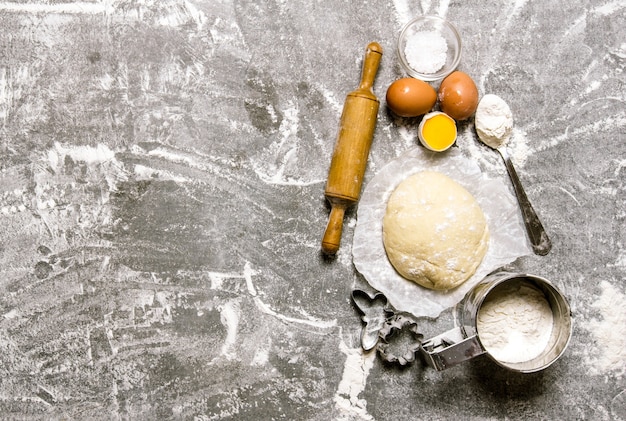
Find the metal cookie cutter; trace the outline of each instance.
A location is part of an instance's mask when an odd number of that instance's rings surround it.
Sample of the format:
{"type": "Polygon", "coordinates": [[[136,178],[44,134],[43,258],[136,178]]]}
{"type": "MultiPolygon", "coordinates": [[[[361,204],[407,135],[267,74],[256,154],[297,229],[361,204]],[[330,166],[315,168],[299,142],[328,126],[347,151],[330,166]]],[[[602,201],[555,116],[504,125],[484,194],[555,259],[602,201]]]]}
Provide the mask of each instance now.
{"type": "Polygon", "coordinates": [[[392,317],[388,318],[379,333],[380,341],[377,348],[379,353],[384,360],[391,363],[397,363],[403,366],[415,361],[416,354],[419,350],[423,336],[419,333],[416,319],[408,313],[395,313],[392,317]]]}
{"type": "Polygon", "coordinates": [[[376,348],[380,356],[387,362],[405,365],[414,361],[417,352],[420,348],[420,341],[422,337],[418,332],[416,319],[410,314],[396,311],[388,302],[386,297],[381,292],[368,292],[358,289],[353,291],[352,296],[353,301],[361,314],[361,318],[364,324],[361,334],[361,344],[363,349],[367,351],[376,348]]]}
{"type": "Polygon", "coordinates": [[[379,332],[384,325],[387,319],[394,312],[389,306],[386,296],[379,292],[374,292],[370,293],[357,289],[352,292],[352,299],[361,314],[361,319],[365,324],[362,329],[361,334],[361,344],[363,349],[368,351],[376,347],[379,337],[379,332]]]}

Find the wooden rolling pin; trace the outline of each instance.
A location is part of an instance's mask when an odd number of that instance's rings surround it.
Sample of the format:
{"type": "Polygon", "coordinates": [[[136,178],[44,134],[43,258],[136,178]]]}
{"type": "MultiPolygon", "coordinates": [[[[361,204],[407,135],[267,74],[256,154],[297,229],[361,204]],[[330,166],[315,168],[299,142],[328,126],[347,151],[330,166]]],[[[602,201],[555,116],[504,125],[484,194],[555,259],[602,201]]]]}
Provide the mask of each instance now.
{"type": "Polygon", "coordinates": [[[372,42],[367,47],[363,64],[360,86],[347,95],[341,117],[339,131],[332,156],[326,188],[325,195],[331,206],[331,210],[327,227],[322,242],[322,251],[328,255],[333,255],[338,251],[341,239],[344,215],[347,208],[357,202],[359,198],[364,174],[375,129],[379,104],[379,100],[373,93],[372,88],[382,55],[382,48],[377,42],[372,42]]]}

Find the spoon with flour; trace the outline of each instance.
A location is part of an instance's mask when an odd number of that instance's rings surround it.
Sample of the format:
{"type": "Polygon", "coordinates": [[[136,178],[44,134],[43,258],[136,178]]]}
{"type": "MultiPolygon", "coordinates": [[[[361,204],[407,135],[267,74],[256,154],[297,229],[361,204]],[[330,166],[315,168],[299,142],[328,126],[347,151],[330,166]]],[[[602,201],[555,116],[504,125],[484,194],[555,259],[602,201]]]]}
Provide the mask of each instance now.
{"type": "Polygon", "coordinates": [[[475,126],[479,138],[484,144],[497,151],[503,159],[519,203],[527,233],[529,237],[534,253],[543,256],[549,253],[552,246],[551,242],[539,218],[533,208],[526,194],[506,148],[506,143],[511,135],[513,123],[512,113],[507,103],[497,95],[486,94],[479,103],[475,115],[475,126]]]}

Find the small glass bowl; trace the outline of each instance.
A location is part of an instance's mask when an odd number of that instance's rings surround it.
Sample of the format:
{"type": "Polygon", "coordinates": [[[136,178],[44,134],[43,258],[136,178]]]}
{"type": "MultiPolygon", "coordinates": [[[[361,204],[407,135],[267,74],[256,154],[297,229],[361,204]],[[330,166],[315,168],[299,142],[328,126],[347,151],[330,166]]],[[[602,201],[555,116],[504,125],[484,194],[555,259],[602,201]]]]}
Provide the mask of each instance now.
{"type": "Polygon", "coordinates": [[[453,25],[441,17],[430,15],[416,17],[407,23],[403,28],[400,33],[397,46],[397,52],[400,62],[407,73],[412,77],[426,81],[435,81],[443,78],[453,72],[459,64],[461,57],[461,39],[459,33],[453,25]],[[412,67],[409,60],[406,55],[406,48],[407,42],[411,42],[411,38],[417,36],[422,33],[426,33],[429,37],[433,34],[439,34],[446,44],[447,48],[445,60],[440,68],[430,73],[424,70],[420,71],[412,67]]]}

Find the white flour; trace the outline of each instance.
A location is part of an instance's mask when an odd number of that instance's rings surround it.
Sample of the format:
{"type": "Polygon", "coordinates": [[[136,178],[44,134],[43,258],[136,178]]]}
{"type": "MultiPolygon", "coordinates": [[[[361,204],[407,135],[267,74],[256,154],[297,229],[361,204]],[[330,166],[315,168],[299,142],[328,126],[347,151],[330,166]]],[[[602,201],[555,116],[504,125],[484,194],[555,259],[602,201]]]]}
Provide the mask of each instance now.
{"type": "Polygon", "coordinates": [[[514,363],[528,361],[540,355],[546,348],[552,332],[553,320],[552,310],[544,295],[538,290],[527,284],[520,283],[499,287],[490,294],[480,308],[477,319],[477,329],[481,342],[490,355],[501,362],[514,363]]]}
{"type": "Polygon", "coordinates": [[[598,317],[589,320],[587,327],[593,339],[590,343],[590,351],[586,361],[589,368],[589,374],[596,375],[608,374],[622,378],[626,373],[626,335],[623,330],[626,325],[626,295],[615,285],[607,281],[601,281],[600,286],[600,294],[590,306],[598,313],[598,317]]]}
{"type": "Polygon", "coordinates": [[[360,396],[365,389],[367,381],[367,378],[376,358],[376,352],[365,353],[361,348],[349,348],[342,339],[340,343],[340,351],[346,355],[343,375],[334,397],[335,407],[341,412],[336,421],[349,421],[353,420],[372,421],[375,419],[367,412],[367,401],[360,396]]]}
{"type": "Polygon", "coordinates": [[[497,148],[505,144],[511,135],[513,126],[513,118],[512,113],[508,105],[503,99],[496,95],[492,94],[485,94],[479,103],[475,115],[475,127],[480,140],[489,146],[497,148]]]}

